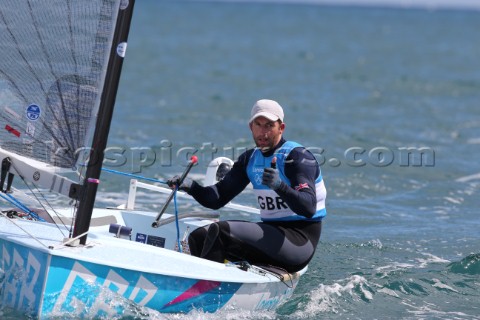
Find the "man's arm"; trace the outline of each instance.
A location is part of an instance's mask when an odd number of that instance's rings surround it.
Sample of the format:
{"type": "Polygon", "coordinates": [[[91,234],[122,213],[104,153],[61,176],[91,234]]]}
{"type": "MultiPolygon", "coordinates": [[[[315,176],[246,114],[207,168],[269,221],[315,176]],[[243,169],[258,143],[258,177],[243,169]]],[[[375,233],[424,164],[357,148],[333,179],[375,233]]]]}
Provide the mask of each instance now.
{"type": "Polygon", "coordinates": [[[317,204],[315,188],[315,181],[320,173],[319,167],[313,155],[304,148],[295,148],[290,153],[285,162],[285,176],[290,180],[292,187],[288,186],[286,183],[282,182],[279,188],[275,190],[278,194],[296,214],[310,218],[316,213],[316,204],[317,204]]]}
{"type": "Polygon", "coordinates": [[[194,181],[188,193],[193,196],[195,200],[203,206],[212,209],[218,209],[224,206],[242,191],[243,191],[248,184],[250,182],[246,172],[246,164],[248,163],[247,152],[242,154],[234,164],[231,170],[227,173],[223,179],[214,185],[204,187],[194,181]]]}

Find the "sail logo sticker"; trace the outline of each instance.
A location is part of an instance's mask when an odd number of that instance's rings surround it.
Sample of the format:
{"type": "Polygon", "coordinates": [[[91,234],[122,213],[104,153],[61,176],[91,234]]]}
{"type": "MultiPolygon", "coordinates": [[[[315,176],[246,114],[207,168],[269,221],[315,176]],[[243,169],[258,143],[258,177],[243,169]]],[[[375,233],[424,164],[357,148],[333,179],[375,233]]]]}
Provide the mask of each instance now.
{"type": "Polygon", "coordinates": [[[28,106],[26,110],[26,115],[29,120],[34,121],[38,120],[40,116],[41,112],[41,110],[39,106],[34,104],[32,104],[28,106]]]}
{"type": "Polygon", "coordinates": [[[123,58],[125,57],[127,47],[127,43],[125,42],[121,42],[123,43],[118,44],[117,49],[117,51],[116,49],[118,55],[123,58]]]}
{"type": "Polygon", "coordinates": [[[28,122],[26,128],[26,134],[31,137],[34,137],[35,135],[35,125],[34,125],[30,122],[28,122]]]}

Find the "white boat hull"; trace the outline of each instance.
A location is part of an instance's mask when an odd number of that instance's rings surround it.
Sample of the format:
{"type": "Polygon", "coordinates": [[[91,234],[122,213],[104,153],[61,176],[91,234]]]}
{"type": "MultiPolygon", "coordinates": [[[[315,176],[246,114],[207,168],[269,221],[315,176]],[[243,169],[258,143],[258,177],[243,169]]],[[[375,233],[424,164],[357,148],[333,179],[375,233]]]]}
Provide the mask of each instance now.
{"type": "MultiPolygon", "coordinates": [[[[254,268],[244,271],[233,265],[216,263],[171,250],[176,232],[173,223],[156,229],[150,227],[153,213],[103,209],[95,211],[92,219],[107,221],[113,216],[117,223],[131,226],[133,239],[142,239],[139,234],[165,239],[165,248],[119,238],[108,232],[108,224],[91,228],[86,246],[71,247],[62,245],[63,236],[55,225],[13,218],[15,225],[5,217],[0,218],[0,260],[3,273],[1,288],[2,305],[11,307],[41,318],[47,318],[68,313],[79,317],[116,316],[125,315],[125,301],[160,312],[175,313],[187,313],[193,309],[208,312],[215,312],[223,309],[268,310],[274,309],[290,297],[304,270],[282,282],[277,275],[254,268]],[[38,241],[24,233],[34,234],[38,241]],[[129,219],[134,224],[125,224],[129,219]]],[[[181,230],[209,222],[193,219],[184,219],[181,224],[181,230]]]]}

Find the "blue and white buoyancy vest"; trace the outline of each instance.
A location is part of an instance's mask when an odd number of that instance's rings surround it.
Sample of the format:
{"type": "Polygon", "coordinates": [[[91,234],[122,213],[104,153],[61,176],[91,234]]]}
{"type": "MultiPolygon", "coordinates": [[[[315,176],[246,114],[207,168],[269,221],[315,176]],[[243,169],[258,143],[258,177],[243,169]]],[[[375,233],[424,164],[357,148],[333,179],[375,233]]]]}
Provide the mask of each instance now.
{"type": "Polygon", "coordinates": [[[247,168],[247,174],[253,186],[254,192],[258,200],[262,221],[296,221],[300,220],[307,221],[317,221],[322,219],[326,214],[325,204],[326,192],[325,186],[322,177],[321,172],[315,181],[316,195],[317,202],[315,215],[311,218],[304,217],[293,212],[278,194],[267,186],[262,184],[262,180],[263,172],[265,167],[270,167],[273,157],[277,157],[276,164],[281,180],[292,187],[290,181],[285,175],[285,160],[293,149],[297,147],[303,147],[299,144],[292,141],[287,141],[272,155],[268,157],[263,156],[261,150],[257,148],[254,150],[249,160],[247,168]]]}

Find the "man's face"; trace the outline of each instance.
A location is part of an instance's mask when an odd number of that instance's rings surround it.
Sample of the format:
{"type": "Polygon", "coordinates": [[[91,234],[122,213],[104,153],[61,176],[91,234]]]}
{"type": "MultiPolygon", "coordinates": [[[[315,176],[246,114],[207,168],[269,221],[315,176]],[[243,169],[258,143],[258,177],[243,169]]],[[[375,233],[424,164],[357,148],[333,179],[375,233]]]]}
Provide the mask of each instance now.
{"type": "Polygon", "coordinates": [[[285,124],[278,121],[272,121],[264,117],[259,117],[250,122],[250,130],[251,128],[253,138],[257,147],[261,149],[262,152],[267,152],[273,148],[280,140],[285,127],[285,124]]]}

